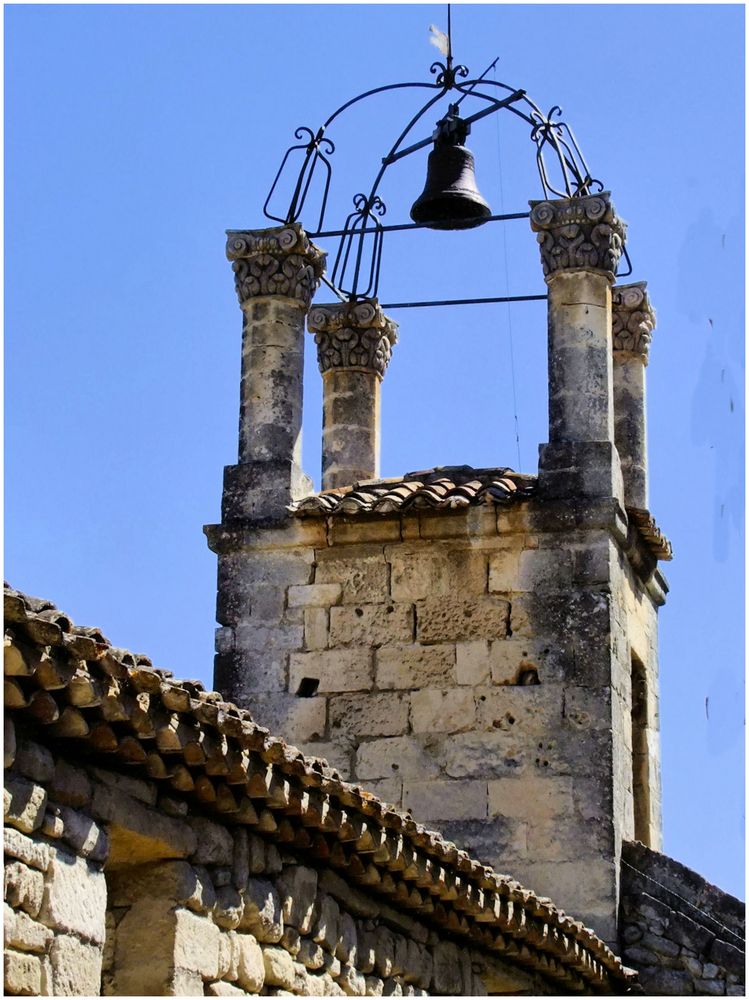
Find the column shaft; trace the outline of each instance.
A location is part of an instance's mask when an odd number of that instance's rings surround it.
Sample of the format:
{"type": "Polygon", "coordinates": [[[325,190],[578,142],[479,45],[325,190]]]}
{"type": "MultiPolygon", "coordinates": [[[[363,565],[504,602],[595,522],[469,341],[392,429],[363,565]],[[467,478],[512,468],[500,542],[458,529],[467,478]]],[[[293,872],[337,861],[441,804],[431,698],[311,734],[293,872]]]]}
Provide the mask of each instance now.
{"type": "Polygon", "coordinates": [[[397,340],[397,325],[385,315],[376,300],[361,300],[357,302],[315,306],[310,312],[308,325],[316,340],[319,364],[323,380],[322,487],[328,489],[353,485],[358,481],[376,478],[379,473],[380,429],[380,384],[397,340]]]}
{"type": "Polygon", "coordinates": [[[649,301],[645,282],[615,287],[612,292],[613,302],[613,355],[615,442],[620,456],[624,486],[625,501],[628,506],[648,509],[647,423],[646,418],[646,368],[650,343],[655,323],[655,314],[649,301]]]}

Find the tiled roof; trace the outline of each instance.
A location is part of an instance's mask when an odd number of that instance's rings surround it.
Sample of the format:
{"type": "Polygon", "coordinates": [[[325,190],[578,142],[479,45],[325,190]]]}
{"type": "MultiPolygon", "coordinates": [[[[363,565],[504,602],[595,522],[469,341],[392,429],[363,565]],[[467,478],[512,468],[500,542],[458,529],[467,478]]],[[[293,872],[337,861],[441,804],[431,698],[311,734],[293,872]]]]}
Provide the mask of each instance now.
{"type": "Polygon", "coordinates": [[[225,823],[246,825],[338,871],[348,879],[444,931],[522,967],[534,970],[567,992],[622,992],[633,984],[635,976],[591,930],[506,875],[499,874],[360,787],[346,782],[321,759],[307,756],[255,723],[250,715],[195,681],[176,681],[168,671],[154,669],[148,658],[113,647],[98,629],[79,627],[51,604],[5,587],[5,706],[34,730],[37,738],[109,767],[137,772],[194,801],[200,809],[218,814],[225,823]]]}
{"type": "MultiPolygon", "coordinates": [[[[362,481],[351,486],[323,491],[293,502],[287,509],[297,517],[384,515],[422,509],[449,511],[484,504],[507,505],[527,500],[537,495],[537,480],[535,476],[517,473],[508,468],[475,469],[469,466],[448,466],[411,473],[401,477],[362,481]]],[[[671,543],[658,527],[649,510],[627,506],[627,513],[645,545],[658,560],[670,561],[673,554],[671,543]]]]}
{"type": "Polygon", "coordinates": [[[329,515],[386,514],[414,509],[455,509],[487,503],[506,504],[529,497],[534,491],[535,477],[519,474],[508,468],[474,469],[468,466],[451,466],[410,473],[403,477],[359,482],[352,487],[329,490],[296,501],[289,508],[295,515],[329,515]]]}

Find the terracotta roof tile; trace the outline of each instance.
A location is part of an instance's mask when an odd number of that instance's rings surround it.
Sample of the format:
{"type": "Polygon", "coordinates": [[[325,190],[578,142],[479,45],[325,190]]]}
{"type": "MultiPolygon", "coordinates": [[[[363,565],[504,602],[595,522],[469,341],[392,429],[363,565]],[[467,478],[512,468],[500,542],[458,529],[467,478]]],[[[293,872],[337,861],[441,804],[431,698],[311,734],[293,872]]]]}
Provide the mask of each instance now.
{"type": "Polygon", "coordinates": [[[70,747],[72,754],[138,773],[220,815],[223,822],[247,825],[341,871],[344,877],[364,884],[420,918],[578,992],[620,992],[632,986],[636,977],[595,934],[508,876],[498,873],[359,786],[348,783],[320,758],[309,757],[254,722],[250,714],[194,681],[174,681],[170,672],[153,668],[149,659],[112,646],[97,629],[80,629],[49,603],[30,598],[5,586],[5,708],[25,720],[39,739],[70,747]],[[400,876],[409,866],[419,870],[418,887],[400,876]],[[356,844],[370,846],[378,844],[376,855],[367,848],[363,865],[356,844]]]}
{"type": "Polygon", "coordinates": [[[356,484],[352,487],[325,491],[302,499],[292,504],[289,509],[297,516],[387,514],[415,509],[453,509],[493,502],[499,504],[522,500],[534,494],[535,477],[518,474],[507,468],[475,469],[467,466],[437,468],[408,474],[402,478],[364,481],[356,484]]]}

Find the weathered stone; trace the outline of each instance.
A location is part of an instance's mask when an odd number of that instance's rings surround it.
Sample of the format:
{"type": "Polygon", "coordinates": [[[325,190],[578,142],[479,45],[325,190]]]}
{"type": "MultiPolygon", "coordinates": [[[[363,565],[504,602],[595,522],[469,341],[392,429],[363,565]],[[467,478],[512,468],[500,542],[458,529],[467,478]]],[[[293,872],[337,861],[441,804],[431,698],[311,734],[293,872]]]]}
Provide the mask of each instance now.
{"type": "Polygon", "coordinates": [[[378,689],[408,689],[432,686],[449,686],[455,682],[455,646],[451,644],[438,644],[427,646],[411,644],[396,646],[385,646],[376,650],[376,678],[378,689]]]}
{"type": "Polygon", "coordinates": [[[340,602],[342,591],[341,583],[331,583],[327,584],[318,583],[310,585],[292,586],[288,588],[288,607],[329,607],[340,602]]]}
{"type": "Polygon", "coordinates": [[[573,777],[538,777],[526,775],[521,777],[510,777],[491,780],[488,784],[489,808],[489,815],[507,816],[531,821],[546,820],[567,817],[573,813],[573,777]]]}
{"type": "Polygon", "coordinates": [[[24,833],[30,834],[40,826],[43,820],[47,802],[47,793],[44,788],[20,777],[7,776],[5,782],[6,799],[5,810],[5,822],[24,833]]]}
{"type": "Polygon", "coordinates": [[[237,981],[240,949],[240,935],[230,930],[220,933],[218,943],[218,977],[232,982],[237,981]]]}
{"type": "Polygon", "coordinates": [[[417,781],[404,783],[404,807],[421,821],[439,825],[443,822],[453,820],[483,818],[487,816],[487,782],[478,780],[445,781],[441,780],[424,782],[417,781]]]}
{"type": "Polygon", "coordinates": [[[302,938],[299,944],[299,949],[297,955],[299,961],[308,969],[313,970],[317,970],[323,967],[324,963],[324,953],[321,946],[308,938],[302,938]]]}
{"type": "Polygon", "coordinates": [[[365,996],[382,996],[384,991],[384,983],[382,979],[375,976],[367,975],[365,978],[365,996]]]}
{"type": "Polygon", "coordinates": [[[236,939],[238,947],[237,982],[247,993],[259,993],[264,984],[265,976],[265,968],[263,952],[254,937],[248,934],[238,934],[236,939]]]}
{"type": "Polygon", "coordinates": [[[62,758],[56,758],[54,776],[49,787],[50,798],[56,802],[78,808],[85,808],[90,804],[92,796],[91,782],[87,774],[80,767],[76,767],[70,764],[62,758]]]}
{"type": "Polygon", "coordinates": [[[463,986],[458,950],[455,944],[443,941],[437,944],[432,950],[433,958],[433,985],[436,993],[452,995],[461,993],[463,986]]]}
{"type": "Polygon", "coordinates": [[[318,882],[320,890],[334,897],[339,904],[346,910],[359,917],[372,918],[377,917],[380,912],[380,904],[365,892],[355,888],[329,868],[325,868],[320,872],[318,882]]]}
{"type": "Polygon", "coordinates": [[[312,926],[314,906],[316,900],[318,879],[317,872],[313,869],[298,865],[293,865],[286,868],[277,881],[277,889],[283,901],[282,911],[284,923],[290,924],[302,934],[308,933],[312,926]]]}
{"type": "Polygon", "coordinates": [[[437,600],[431,599],[418,604],[417,611],[416,638],[423,643],[481,639],[497,639],[507,635],[509,624],[510,605],[507,601],[497,598],[488,597],[470,601],[459,601],[445,598],[437,600]]]}
{"type": "Polygon", "coordinates": [[[409,696],[393,693],[371,693],[369,694],[345,694],[333,696],[328,700],[328,717],[331,739],[339,739],[349,737],[357,739],[364,736],[395,736],[407,732],[409,719],[409,696]]]}
{"type": "Polygon", "coordinates": [[[315,909],[315,921],[312,930],[312,939],[319,944],[330,953],[334,952],[339,936],[340,911],[338,905],[332,897],[324,893],[319,893],[315,909]]]}
{"type": "Polygon", "coordinates": [[[390,738],[378,739],[362,744],[356,754],[356,774],[359,779],[366,780],[398,776],[404,778],[418,778],[427,779],[436,777],[440,771],[431,754],[413,737],[403,736],[390,738]]]}
{"type": "Polygon", "coordinates": [[[488,640],[480,639],[475,641],[463,642],[456,644],[456,678],[458,684],[475,686],[487,683],[489,679],[491,667],[489,653],[490,645],[488,640]]]}
{"type": "Polygon", "coordinates": [[[347,964],[342,964],[340,975],[337,977],[337,981],[346,995],[353,996],[362,996],[366,995],[366,982],[365,977],[356,970],[354,966],[347,964]]]}
{"type": "Polygon", "coordinates": [[[232,830],[233,844],[232,867],[232,883],[240,891],[244,889],[250,874],[250,866],[248,840],[248,831],[240,826],[232,830]]]}
{"type": "Polygon", "coordinates": [[[98,782],[120,790],[126,795],[151,806],[156,804],[158,796],[158,788],[154,783],[142,780],[131,775],[127,775],[97,767],[90,767],[89,774],[98,782]]]}
{"type": "Polygon", "coordinates": [[[377,546],[374,550],[364,551],[353,557],[341,557],[341,553],[334,548],[326,553],[331,558],[319,559],[315,576],[315,583],[341,583],[343,603],[377,603],[388,599],[389,595],[388,583],[389,575],[389,566],[385,560],[381,546],[377,546]]]}
{"type": "Polygon", "coordinates": [[[177,909],[174,914],[175,923],[174,936],[174,964],[177,968],[200,974],[204,980],[216,979],[218,975],[219,955],[219,942],[220,932],[210,919],[198,915],[186,909],[177,909]]]}
{"type": "Polygon", "coordinates": [[[230,982],[220,981],[208,984],[205,988],[205,994],[211,996],[247,996],[245,991],[233,985],[230,982]]]}
{"type": "Polygon", "coordinates": [[[670,957],[676,957],[680,951],[680,946],[664,937],[648,932],[646,932],[642,937],[640,944],[661,956],[670,957]]]}
{"type": "Polygon", "coordinates": [[[409,604],[392,603],[333,607],[330,612],[330,646],[347,645],[370,647],[411,641],[413,637],[413,607],[409,604]]]}
{"type": "Polygon", "coordinates": [[[42,924],[35,921],[25,912],[18,910],[14,911],[9,905],[3,904],[3,927],[5,944],[22,951],[37,952],[44,952],[53,936],[52,931],[42,924]]]}
{"type": "Polygon", "coordinates": [[[231,833],[224,827],[203,817],[191,816],[188,821],[190,826],[194,832],[196,840],[196,848],[193,854],[193,860],[199,864],[231,865],[233,858],[233,841],[231,833]]]}
{"type": "Polygon", "coordinates": [[[4,716],[3,739],[4,737],[4,768],[8,768],[12,767],[15,761],[17,748],[14,722],[10,714],[6,712],[4,716]]]}
{"type": "Polygon", "coordinates": [[[197,846],[195,834],[187,823],[167,816],[135,799],[130,798],[117,789],[99,785],[95,789],[91,810],[94,817],[107,823],[110,845],[110,862],[115,865],[122,864],[139,864],[160,859],[188,857],[193,854],[197,846]]]}
{"type": "Polygon", "coordinates": [[[267,947],[262,950],[265,974],[265,986],[278,986],[283,988],[290,989],[294,986],[295,976],[294,964],[290,955],[280,948],[267,947]]]}
{"type": "Polygon", "coordinates": [[[225,885],[216,890],[216,902],[214,910],[214,920],[219,926],[229,929],[235,929],[240,923],[243,915],[244,907],[242,897],[237,889],[232,885],[225,885]]]}
{"type": "Polygon", "coordinates": [[[423,600],[440,596],[451,597],[458,593],[468,596],[479,596],[487,591],[487,554],[479,550],[438,547],[429,543],[418,546],[395,546],[388,549],[392,567],[391,576],[391,591],[394,600],[407,602],[423,600]]]}
{"type": "Polygon", "coordinates": [[[44,878],[41,872],[33,869],[18,861],[6,863],[4,871],[4,898],[13,907],[22,909],[32,917],[37,917],[42,903],[44,884],[44,878]]]}
{"type": "Polygon", "coordinates": [[[165,995],[188,996],[200,996],[204,995],[203,979],[199,973],[193,970],[189,970],[178,968],[173,970],[168,979],[168,985],[165,991],[165,995]]]}
{"type": "Polygon", "coordinates": [[[52,855],[50,847],[45,843],[33,840],[17,830],[6,828],[4,832],[4,847],[5,853],[20,860],[29,865],[42,871],[46,871],[49,866],[52,855]]]}
{"type": "Polygon", "coordinates": [[[25,737],[18,745],[15,758],[15,769],[23,776],[35,782],[46,785],[52,781],[55,771],[55,761],[50,751],[45,747],[25,737]]]}
{"type": "Polygon", "coordinates": [[[339,933],[339,937],[336,946],[335,954],[341,961],[355,967],[358,967],[358,941],[356,924],[353,918],[349,913],[342,911],[340,916],[339,933]]]}
{"type": "Polygon", "coordinates": [[[79,935],[83,940],[99,945],[103,944],[105,937],[105,917],[107,893],[104,875],[93,865],[84,859],[75,857],[57,849],[48,870],[43,901],[39,917],[46,925],[63,933],[79,935]]]}
{"type": "Polygon", "coordinates": [[[63,806],[59,810],[58,816],[62,823],[62,837],[75,851],[80,856],[89,858],[93,861],[103,861],[108,857],[109,844],[106,832],[93,820],[88,816],[71,808],[63,806]]]}
{"type": "Polygon", "coordinates": [[[461,688],[445,691],[429,688],[411,693],[411,724],[413,733],[458,732],[473,728],[475,724],[475,710],[473,690],[465,688],[461,688]]]}
{"type": "Polygon", "coordinates": [[[289,690],[294,693],[298,691],[302,680],[306,678],[319,681],[317,691],[321,694],[345,691],[370,690],[372,675],[372,655],[369,648],[354,649],[334,649],[303,653],[292,653],[289,662],[289,690]]]}
{"type": "Polygon", "coordinates": [[[54,995],[63,996],[91,996],[100,994],[102,954],[101,948],[96,945],[86,944],[74,936],[64,935],[56,935],[50,950],[50,958],[54,995]]]}
{"type": "Polygon", "coordinates": [[[286,925],[284,928],[284,932],[280,942],[281,946],[294,957],[298,955],[301,945],[301,936],[299,932],[295,927],[286,925]]]}
{"type": "Polygon", "coordinates": [[[42,964],[38,956],[6,950],[4,960],[4,984],[7,995],[39,995],[42,991],[42,964]]]}
{"type": "Polygon", "coordinates": [[[329,612],[327,608],[319,607],[306,607],[304,611],[303,619],[304,623],[304,644],[305,650],[312,651],[324,649],[328,647],[329,621],[329,612]]]}
{"type": "Polygon", "coordinates": [[[272,883],[262,879],[250,878],[243,893],[244,913],[239,927],[240,931],[250,931],[262,943],[278,943],[283,935],[283,919],[281,902],[278,892],[272,883]]]}

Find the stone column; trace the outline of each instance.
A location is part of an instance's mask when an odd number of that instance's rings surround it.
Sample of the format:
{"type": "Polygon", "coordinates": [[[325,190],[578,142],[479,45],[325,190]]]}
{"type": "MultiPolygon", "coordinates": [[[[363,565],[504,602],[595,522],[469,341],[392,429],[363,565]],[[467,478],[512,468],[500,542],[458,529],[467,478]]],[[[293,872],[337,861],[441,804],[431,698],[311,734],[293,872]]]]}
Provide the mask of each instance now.
{"type": "Polygon", "coordinates": [[[558,497],[580,496],[599,497],[621,495],[620,474],[614,443],[613,384],[611,337],[611,288],[624,241],[625,227],[616,215],[608,191],[598,195],[531,203],[531,228],[537,233],[548,296],[549,443],[540,447],[539,482],[541,492],[558,497]]]}
{"type": "Polygon", "coordinates": [[[615,442],[621,461],[625,501],[628,506],[648,509],[648,480],[646,426],[646,382],[645,373],[652,334],[655,324],[655,314],[648,297],[646,281],[614,287],[612,291],[613,319],[612,323],[615,442]]]}
{"type": "Polygon", "coordinates": [[[325,254],[310,242],[302,227],[296,223],[264,230],[228,232],[227,257],[232,263],[239,302],[244,315],[239,428],[239,464],[225,470],[223,519],[260,518],[282,515],[288,502],[311,490],[311,483],[301,470],[301,437],[303,386],[304,318],[324,269],[325,254]]]}
{"type": "Polygon", "coordinates": [[[376,300],[363,300],[357,302],[315,306],[308,316],[308,328],[315,336],[323,386],[322,487],[326,489],[352,485],[359,481],[375,478],[379,475],[380,441],[380,400],[381,382],[390,359],[393,345],[397,342],[397,325],[385,315],[376,300]]]}

